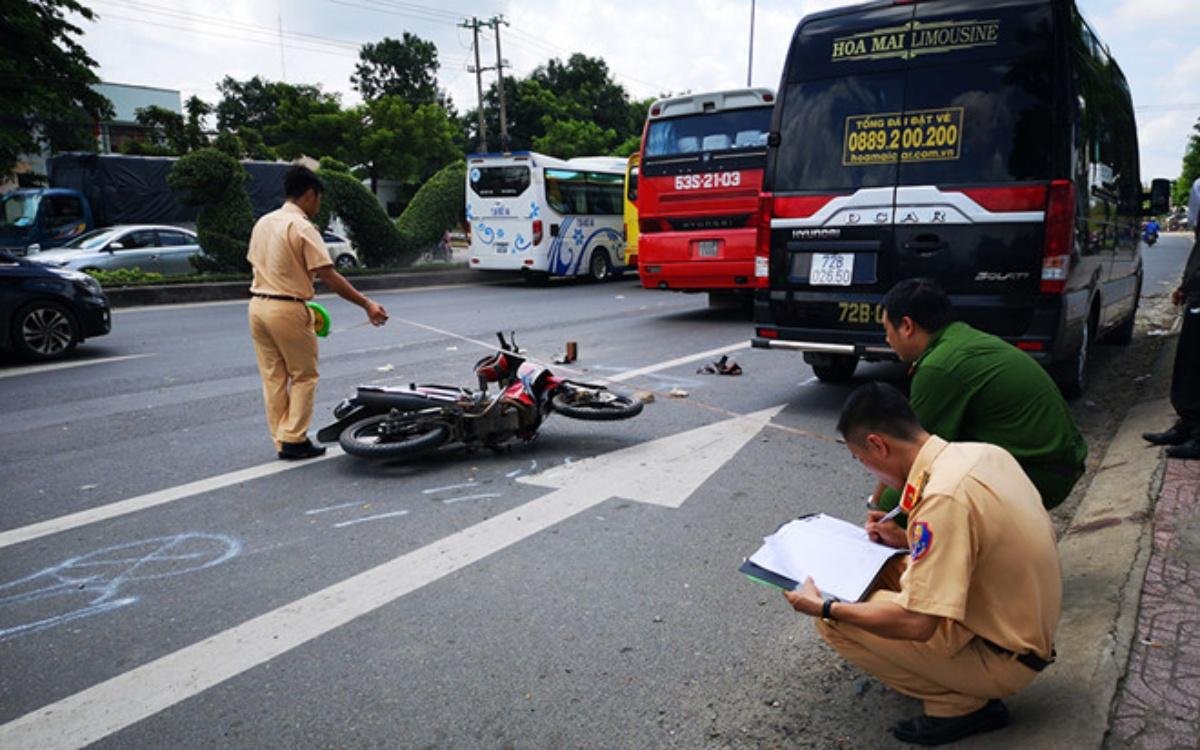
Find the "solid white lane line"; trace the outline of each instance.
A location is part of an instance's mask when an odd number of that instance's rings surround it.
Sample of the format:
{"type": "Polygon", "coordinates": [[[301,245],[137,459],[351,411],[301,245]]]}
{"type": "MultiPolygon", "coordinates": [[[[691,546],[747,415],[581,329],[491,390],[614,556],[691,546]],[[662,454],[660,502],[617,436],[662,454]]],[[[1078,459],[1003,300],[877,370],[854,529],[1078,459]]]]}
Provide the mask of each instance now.
{"type": "Polygon", "coordinates": [[[503,495],[500,493],[484,493],[458,497],[446,499],[442,501],[445,504],[450,504],[481,499],[499,498],[503,495]]]}
{"type": "Polygon", "coordinates": [[[126,355],[84,360],[76,360],[14,368],[10,370],[0,370],[0,379],[60,370],[132,360],[156,356],[156,353],[145,353],[147,354],[126,355]]]}
{"type": "Polygon", "coordinates": [[[352,502],[343,503],[331,506],[315,509],[305,511],[305,515],[314,515],[321,514],[362,504],[360,501],[350,501],[352,502]]]}
{"type": "Polygon", "coordinates": [[[578,482],[566,476],[561,466],[553,476],[526,478],[526,484],[565,485],[556,490],[229,629],[0,725],[0,748],[82,748],[255,667],[607,500],[614,496],[677,507],[739,452],[782,407],[777,408],[664,437],[581,462],[578,482]]]}
{"type": "MultiPolygon", "coordinates": [[[[0,533],[0,549],[12,545],[193,496],[239,483],[268,476],[333,458],[342,455],[342,449],[333,445],[324,457],[294,462],[276,461],[166,489],[0,533]]],[[[739,343],[679,358],[618,374],[606,380],[620,382],[701,359],[717,356],[749,347],[750,341],[739,343]]],[[[451,486],[422,491],[427,494],[458,487],[451,486]]]]}
{"type": "Polygon", "coordinates": [[[641,376],[704,359],[714,357],[749,348],[752,343],[748,340],[743,342],[726,346],[648,366],[629,371],[603,379],[613,382],[624,382],[641,376]]]}
{"type": "Polygon", "coordinates": [[[7,531],[0,532],[0,548],[146,509],[245,482],[325,461],[343,454],[339,446],[329,447],[325,456],[301,461],[275,461],[161,490],[7,531]]]}

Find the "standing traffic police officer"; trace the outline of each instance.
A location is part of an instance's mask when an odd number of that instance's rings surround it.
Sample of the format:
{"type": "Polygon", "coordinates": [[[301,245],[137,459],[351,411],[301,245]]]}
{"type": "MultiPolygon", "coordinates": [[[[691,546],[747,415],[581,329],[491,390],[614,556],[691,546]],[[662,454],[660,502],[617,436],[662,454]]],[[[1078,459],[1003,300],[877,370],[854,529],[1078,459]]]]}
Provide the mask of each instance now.
{"type": "MultiPolygon", "coordinates": [[[[1000,446],[1015,457],[1039,491],[1045,508],[1052,509],[1064,501],[1083,472],[1088,449],[1072,418],[1060,391],[1045,370],[1025,353],[997,337],[953,320],[953,307],[943,291],[927,279],[907,279],[896,284],[883,298],[883,324],[889,345],[903,361],[912,363],[910,397],[913,410],[926,430],[946,440],[984,442],[1000,446]]],[[[880,485],[874,496],[877,505],[886,510],[894,508],[900,496],[880,485]]]]}
{"type": "Polygon", "coordinates": [[[999,699],[1024,689],[1053,659],[1054,636],[1061,611],[1061,575],[1053,526],[1037,489],[1011,455],[999,447],[978,443],[949,443],[924,431],[902,393],[887,384],[869,383],[850,394],[837,425],[852,455],[891,488],[905,488],[903,506],[910,515],[906,531],[874,512],[867,524],[868,534],[877,541],[910,553],[879,577],[881,584],[861,603],[826,600],[809,577],[800,590],[784,592],[793,609],[818,619],[817,630],[844,658],[897,691],[925,701],[923,715],[894,724],[892,734],[903,742],[937,745],[1006,725],[1010,714],[999,699]]]}
{"type": "Polygon", "coordinates": [[[261,376],[268,427],[280,459],[300,460],[324,455],[325,449],[310,442],[307,433],[312,417],[314,397],[318,379],[318,350],[313,315],[305,303],[314,297],[313,275],[339,296],[363,308],[372,324],[379,327],[388,320],[384,308],[362,295],[333,267],[327,248],[311,219],[319,213],[324,187],[317,175],[304,166],[293,166],[284,176],[285,203],[282,207],[261,217],[252,230],[247,258],[253,269],[248,321],[261,376]]]}
{"type": "Polygon", "coordinates": [[[1182,281],[1172,295],[1173,304],[1184,306],[1182,327],[1177,344],[1170,395],[1171,403],[1178,416],[1176,424],[1166,431],[1159,433],[1146,433],[1142,437],[1153,444],[1170,446],[1166,452],[1169,457],[1181,459],[1200,459],[1200,224],[1200,178],[1196,178],[1191,188],[1188,209],[1188,218],[1195,235],[1195,241],[1186,263],[1182,281]]]}

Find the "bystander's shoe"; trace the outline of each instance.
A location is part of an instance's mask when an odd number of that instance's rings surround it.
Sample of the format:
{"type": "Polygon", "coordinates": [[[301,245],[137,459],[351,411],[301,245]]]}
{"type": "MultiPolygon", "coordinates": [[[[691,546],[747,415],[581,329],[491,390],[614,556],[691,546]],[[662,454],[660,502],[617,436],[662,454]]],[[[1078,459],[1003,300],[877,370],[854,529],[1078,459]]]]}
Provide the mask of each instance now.
{"type": "Polygon", "coordinates": [[[303,442],[295,443],[282,443],[278,456],[281,460],[302,460],[322,456],[326,453],[326,448],[314,445],[307,437],[303,442]]]}
{"type": "Polygon", "coordinates": [[[1183,421],[1179,420],[1169,429],[1163,432],[1151,433],[1143,433],[1143,439],[1155,445],[1163,445],[1176,446],[1185,443],[1194,437],[1195,430],[1189,425],[1185,425],[1183,421]]]}
{"type": "Polygon", "coordinates": [[[940,745],[956,741],[974,734],[996,730],[1006,726],[1010,721],[1010,715],[1004,703],[997,699],[992,699],[983,707],[972,713],[956,717],[933,717],[924,715],[899,722],[892,727],[892,734],[901,741],[926,746],[940,745]]]}
{"type": "Polygon", "coordinates": [[[1200,437],[1195,437],[1185,442],[1168,448],[1165,453],[1169,458],[1182,459],[1200,459],[1200,437]]]}

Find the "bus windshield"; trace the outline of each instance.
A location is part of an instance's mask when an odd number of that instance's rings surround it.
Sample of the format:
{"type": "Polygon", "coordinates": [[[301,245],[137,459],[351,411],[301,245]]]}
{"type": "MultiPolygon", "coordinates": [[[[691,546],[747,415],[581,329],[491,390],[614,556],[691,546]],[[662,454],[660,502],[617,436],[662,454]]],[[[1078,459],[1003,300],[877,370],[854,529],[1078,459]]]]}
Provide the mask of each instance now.
{"type": "Polygon", "coordinates": [[[770,106],[688,115],[674,118],[652,121],[649,126],[644,154],[646,158],[703,152],[751,149],[766,149],[772,110],[770,106]]]}

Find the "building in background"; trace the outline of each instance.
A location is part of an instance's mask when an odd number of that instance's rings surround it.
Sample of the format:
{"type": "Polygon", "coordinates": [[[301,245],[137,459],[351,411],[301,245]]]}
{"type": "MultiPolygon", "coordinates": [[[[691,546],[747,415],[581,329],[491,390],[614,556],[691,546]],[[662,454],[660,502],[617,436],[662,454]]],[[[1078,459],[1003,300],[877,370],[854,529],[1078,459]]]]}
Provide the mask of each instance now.
{"type": "Polygon", "coordinates": [[[136,109],[155,106],[183,115],[181,92],[176,90],[144,86],[102,82],[91,87],[112,102],[114,113],[112,120],[97,123],[98,150],[102,153],[117,153],[125,143],[132,140],[145,141],[150,137],[150,130],[140,125],[136,119],[136,109]]]}

